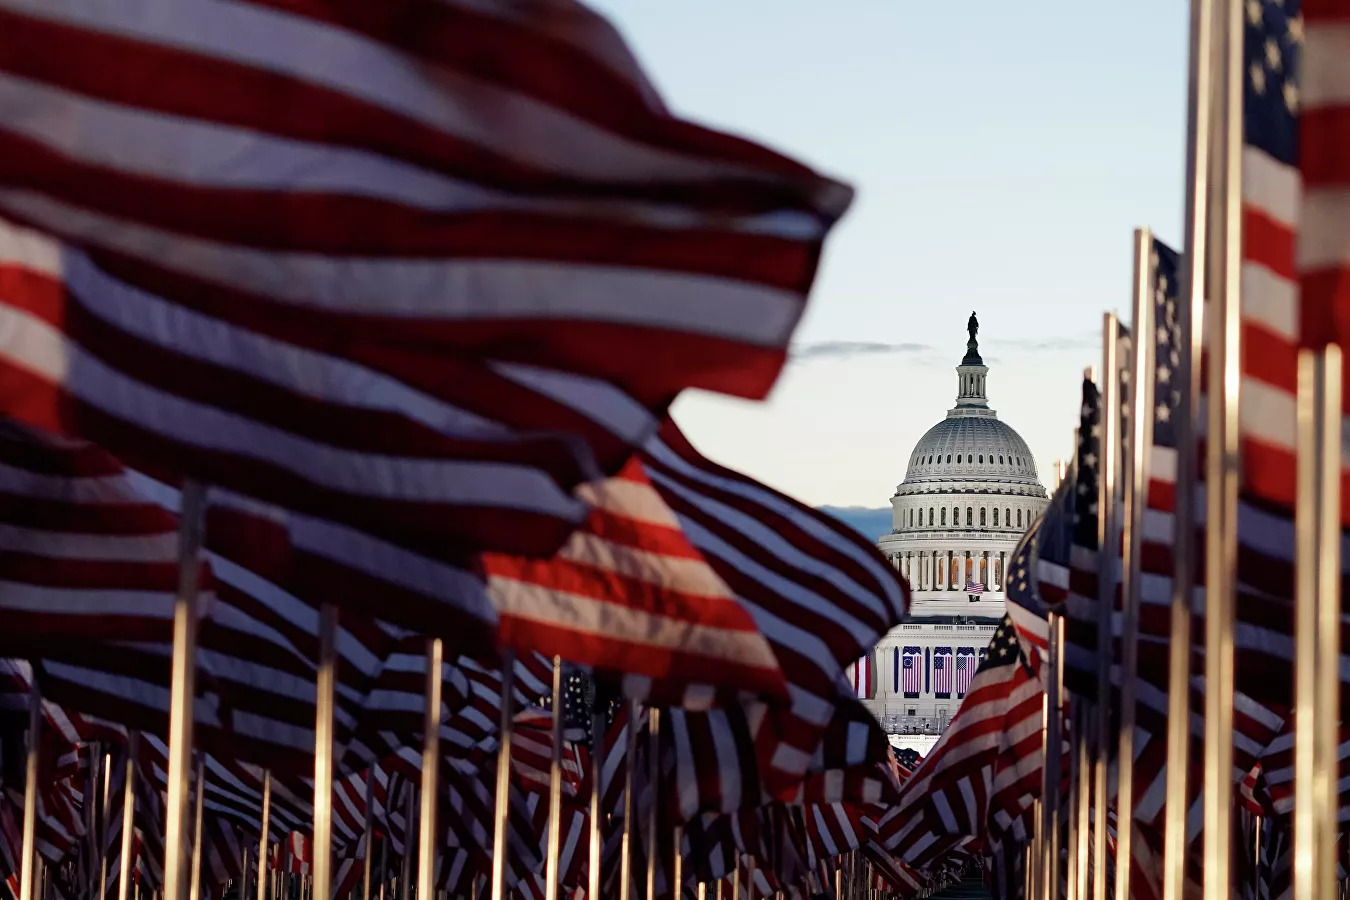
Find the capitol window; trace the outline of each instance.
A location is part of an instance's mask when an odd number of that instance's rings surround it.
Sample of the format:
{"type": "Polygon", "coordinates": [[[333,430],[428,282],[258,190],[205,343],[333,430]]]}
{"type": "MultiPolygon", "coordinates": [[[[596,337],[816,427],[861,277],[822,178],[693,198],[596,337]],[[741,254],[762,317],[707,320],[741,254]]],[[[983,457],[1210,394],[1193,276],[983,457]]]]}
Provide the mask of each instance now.
{"type": "Polygon", "coordinates": [[[1012,517],[1010,508],[1005,508],[1005,515],[1004,517],[1005,527],[1012,525],[1012,517]]]}
{"type": "Polygon", "coordinates": [[[980,464],[983,464],[983,454],[979,455],[978,460],[980,464]]]}
{"type": "Polygon", "coordinates": [[[951,463],[952,459],[950,454],[948,454],[946,460],[947,463],[951,463]]]}
{"type": "Polygon", "coordinates": [[[941,511],[940,520],[940,524],[944,526],[946,525],[946,510],[945,508],[941,511]]]}
{"type": "Polygon", "coordinates": [[[999,455],[998,460],[1000,465],[1004,464],[1004,459],[1002,455],[999,455]]]}
{"type": "Polygon", "coordinates": [[[999,514],[997,508],[993,508],[993,518],[992,523],[995,528],[999,525],[999,514]]]}
{"type": "Polygon", "coordinates": [[[1017,512],[1017,527],[1022,527],[1022,511],[1020,508],[1017,512]]]}
{"type": "Polygon", "coordinates": [[[986,525],[986,509],[982,507],[980,511],[980,526],[983,527],[986,525]]]}
{"type": "Polygon", "coordinates": [[[959,464],[962,463],[962,455],[958,454],[956,458],[956,462],[959,464]]]}
{"type": "Polygon", "coordinates": [[[934,509],[930,506],[928,517],[928,525],[931,526],[934,524],[934,509]]]}
{"type": "Polygon", "coordinates": [[[969,527],[973,526],[973,507],[967,507],[966,514],[966,525],[969,527]]]}

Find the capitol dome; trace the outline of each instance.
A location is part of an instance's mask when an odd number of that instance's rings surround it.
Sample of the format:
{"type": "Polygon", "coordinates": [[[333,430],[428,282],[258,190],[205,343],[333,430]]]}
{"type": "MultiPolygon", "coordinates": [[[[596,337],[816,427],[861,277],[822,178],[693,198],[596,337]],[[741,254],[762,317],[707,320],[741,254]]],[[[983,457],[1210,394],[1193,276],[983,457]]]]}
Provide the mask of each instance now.
{"type": "Polygon", "coordinates": [[[910,617],[885,635],[875,650],[875,694],[868,702],[895,744],[928,752],[966,694],[981,657],[1004,612],[1007,571],[1020,537],[1049,503],[1025,440],[990,407],[985,391],[989,370],[980,356],[977,337],[979,324],[973,312],[969,320],[966,353],[956,368],[958,389],[955,405],[915,444],[903,479],[891,497],[892,529],[877,542],[880,550],[909,581],[912,591],[910,617]]]}
{"type": "Polygon", "coordinates": [[[910,456],[905,476],[892,497],[892,532],[879,540],[880,548],[906,576],[915,590],[915,612],[941,601],[946,613],[984,617],[1001,616],[1007,562],[1019,536],[1047,504],[1047,493],[1040,482],[1032,454],[1024,439],[989,406],[986,389],[989,370],[980,356],[977,336],[979,324],[972,312],[965,355],[957,366],[958,388],[955,406],[918,441],[910,456]],[[980,606],[949,608],[955,600],[980,606]]]}

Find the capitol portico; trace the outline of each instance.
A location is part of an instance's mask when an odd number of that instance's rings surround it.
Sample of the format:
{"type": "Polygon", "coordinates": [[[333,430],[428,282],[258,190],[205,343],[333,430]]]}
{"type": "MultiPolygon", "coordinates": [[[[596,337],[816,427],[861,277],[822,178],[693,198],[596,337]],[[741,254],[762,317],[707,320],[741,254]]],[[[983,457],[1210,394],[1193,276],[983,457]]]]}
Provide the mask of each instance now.
{"type": "Polygon", "coordinates": [[[911,455],[905,477],[892,496],[892,531],[879,540],[879,548],[908,579],[914,592],[910,619],[887,634],[878,644],[874,661],[876,693],[871,706],[896,743],[926,752],[955,711],[1004,610],[1006,568],[1021,535],[1049,502],[1027,443],[989,407],[986,391],[989,370],[979,354],[977,320],[973,312],[968,323],[968,346],[959,366],[956,405],[919,440],[911,455]]]}

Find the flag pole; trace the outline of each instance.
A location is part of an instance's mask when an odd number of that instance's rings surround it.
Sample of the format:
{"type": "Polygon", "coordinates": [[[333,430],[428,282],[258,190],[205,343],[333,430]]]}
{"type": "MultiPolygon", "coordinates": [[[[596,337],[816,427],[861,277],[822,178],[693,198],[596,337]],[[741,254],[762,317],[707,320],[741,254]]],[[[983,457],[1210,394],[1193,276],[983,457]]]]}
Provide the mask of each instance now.
{"type": "Polygon", "coordinates": [[[313,896],[319,900],[331,900],[334,747],[334,701],[337,658],[336,650],[338,615],[336,607],[330,603],[323,603],[320,608],[318,662],[316,677],[316,720],[315,739],[312,886],[313,896]]]}
{"type": "Polygon", "coordinates": [[[1062,742],[1061,730],[1062,664],[1064,625],[1063,616],[1053,611],[1048,613],[1048,672],[1043,707],[1045,716],[1042,799],[1041,813],[1042,817],[1043,857],[1040,861],[1045,877],[1043,894],[1046,900],[1059,900],[1059,859],[1060,765],[1062,742]]]}
{"type": "Polygon", "coordinates": [[[29,719],[27,738],[23,819],[22,852],[19,900],[39,900],[38,893],[33,889],[36,870],[36,839],[37,785],[39,773],[39,747],[42,719],[41,715],[42,699],[34,668],[30,676],[29,719]]]}
{"type": "Polygon", "coordinates": [[[598,685],[592,680],[591,753],[591,791],[588,828],[588,866],[587,897],[599,898],[601,889],[602,843],[602,782],[604,766],[604,735],[605,717],[602,711],[598,710],[594,701],[598,701],[598,685]]]}
{"type": "Polygon", "coordinates": [[[361,900],[371,900],[371,892],[374,857],[374,825],[373,821],[374,813],[374,794],[375,768],[373,764],[366,771],[365,788],[364,859],[361,900]]]}
{"type": "Polygon", "coordinates": [[[400,900],[411,900],[412,866],[412,860],[414,851],[413,842],[412,825],[414,817],[414,793],[411,783],[405,783],[406,790],[405,809],[404,852],[401,861],[399,880],[399,890],[400,900]]]}
{"type": "Polygon", "coordinates": [[[683,857],[682,853],[683,835],[683,828],[679,825],[675,825],[673,829],[672,894],[675,900],[679,900],[682,896],[683,874],[683,857]]]}
{"type": "Polygon", "coordinates": [[[128,736],[128,742],[126,748],[127,758],[125,768],[124,797],[121,842],[121,852],[118,891],[118,900],[128,900],[130,888],[135,808],[135,779],[139,737],[137,732],[131,731],[128,736]]]}
{"type": "Polygon", "coordinates": [[[1154,395],[1153,385],[1155,349],[1152,288],[1154,280],[1153,239],[1148,228],[1134,231],[1134,263],[1131,398],[1129,459],[1124,471],[1122,551],[1123,605],[1121,633],[1119,746],[1117,756],[1117,855],[1115,897],[1130,897],[1132,847],[1134,732],[1136,716],[1135,682],[1138,665],[1138,635],[1141,599],[1141,549],[1148,476],[1148,453],[1152,443],[1154,395]]]}
{"type": "Polygon", "coordinates": [[[189,895],[191,900],[199,900],[203,849],[203,825],[205,774],[205,755],[198,750],[195,778],[194,795],[194,833],[191,856],[189,895]]]}
{"type": "Polygon", "coordinates": [[[99,828],[97,840],[97,856],[99,864],[99,899],[105,900],[107,893],[107,840],[110,823],[109,812],[111,781],[111,766],[112,758],[110,753],[101,753],[102,761],[102,778],[101,807],[99,813],[99,828]]]}
{"type": "Polygon", "coordinates": [[[1295,556],[1295,721],[1294,896],[1331,896],[1336,887],[1339,684],[1339,599],[1341,356],[1339,347],[1332,345],[1321,351],[1301,350],[1298,359],[1296,543],[1295,556]]]}
{"type": "Polygon", "coordinates": [[[1121,398],[1119,321],[1112,311],[1103,315],[1102,363],[1098,383],[1100,402],[1098,445],[1099,465],[1097,516],[1097,692],[1095,716],[1096,730],[1093,757],[1093,789],[1097,827],[1092,834],[1094,900],[1107,900],[1107,886],[1105,877],[1107,849],[1106,830],[1099,825],[1105,822],[1110,804],[1108,778],[1110,747],[1112,742],[1110,666],[1112,657],[1111,628],[1118,574],[1116,556],[1119,543],[1118,488],[1121,398]]]}
{"type": "MultiPolygon", "coordinates": [[[[266,866],[270,844],[269,838],[270,834],[271,776],[270,769],[264,769],[263,774],[262,801],[259,847],[259,878],[257,900],[267,900],[267,880],[268,874],[266,866]]],[[[126,900],[125,897],[118,900],[126,900]]]]}
{"type": "Polygon", "coordinates": [[[1222,14],[1217,31],[1222,97],[1219,119],[1221,138],[1212,149],[1218,175],[1212,195],[1217,226],[1213,238],[1216,281],[1210,293],[1215,314],[1208,331],[1208,424],[1206,444],[1205,668],[1204,900],[1227,900],[1232,892],[1231,837],[1232,832],[1235,575],[1238,521],[1241,310],[1240,306],[1241,182],[1244,5],[1236,0],[1216,3],[1222,14]]]}
{"type": "Polygon", "coordinates": [[[656,900],[657,896],[656,873],[657,829],[659,818],[660,738],[660,710],[656,708],[648,708],[648,778],[651,797],[647,819],[646,849],[647,861],[646,900],[656,900]]]}
{"type": "Polygon", "coordinates": [[[1163,900],[1184,900],[1190,734],[1190,669],[1195,563],[1201,549],[1195,541],[1198,437],[1201,408],[1201,362],[1204,343],[1203,319],[1208,291],[1208,208],[1214,89],[1211,54],[1214,35],[1214,0],[1191,0],[1189,34],[1186,200],[1187,231],[1181,289],[1183,310],[1179,323],[1180,358],[1176,379],[1183,387],[1182,402],[1176,418],[1176,487],[1174,505],[1174,554],[1168,656],[1166,796],[1171,800],[1165,805],[1162,878],[1163,900]]]}
{"type": "MultiPolygon", "coordinates": [[[[510,774],[513,727],[513,703],[515,670],[513,651],[508,648],[502,651],[502,678],[498,752],[494,815],[492,871],[492,900],[507,900],[506,870],[507,856],[507,837],[510,802],[510,774]]],[[[429,799],[424,795],[422,801],[425,806],[429,799]]]]}
{"type": "Polygon", "coordinates": [[[1079,825],[1075,850],[1072,857],[1077,861],[1076,900],[1089,900],[1089,891],[1091,819],[1091,787],[1092,773],[1090,749],[1087,731],[1091,718],[1088,710],[1082,708],[1080,704],[1077,726],[1078,737],[1076,743],[1078,793],[1077,800],[1079,825]]]}
{"type": "Polygon", "coordinates": [[[635,775],[639,705],[637,700],[631,698],[628,702],[627,731],[625,737],[625,758],[624,811],[621,836],[619,900],[630,900],[631,894],[632,862],[633,820],[636,809],[633,795],[635,775]]]}
{"type": "Polygon", "coordinates": [[[548,830],[545,884],[546,900],[558,900],[560,878],[562,777],[563,721],[563,664],[560,656],[554,655],[552,665],[552,705],[550,777],[548,801],[548,830]]]}
{"type": "Polygon", "coordinates": [[[1318,742],[1320,849],[1320,874],[1318,884],[1322,896],[1336,890],[1339,804],[1339,755],[1341,620],[1341,428],[1343,399],[1343,356],[1338,344],[1323,348],[1321,375],[1323,381],[1320,416],[1322,421],[1318,495],[1320,503],[1318,590],[1319,652],[1317,708],[1318,742]]]}
{"type": "Polygon", "coordinates": [[[179,580],[174,609],[168,757],[163,900],[183,900],[185,893],[184,851],[187,846],[187,819],[193,734],[198,617],[197,600],[201,545],[204,531],[206,489],[199,481],[188,480],[183,483],[180,497],[179,526],[179,580]]]}
{"type": "Polygon", "coordinates": [[[1067,736],[1069,743],[1069,770],[1067,779],[1068,793],[1066,798],[1067,822],[1066,839],[1067,861],[1065,897],[1069,900],[1083,900],[1078,884],[1080,868],[1077,854],[1079,834],[1082,827],[1079,804],[1081,786],[1079,782],[1080,770],[1079,748],[1081,744],[1081,706],[1072,695],[1069,699],[1069,722],[1067,736]]]}
{"type": "MultiPolygon", "coordinates": [[[[418,899],[435,897],[435,887],[440,761],[439,743],[442,713],[443,671],[443,640],[431,637],[426,644],[426,677],[421,772],[418,856],[418,899]]],[[[504,660],[502,705],[504,710],[509,710],[511,685],[506,671],[514,672],[513,659],[504,660]]],[[[499,758],[499,766],[505,764],[509,776],[509,745],[503,758],[499,758]]],[[[505,847],[496,847],[494,833],[494,872],[496,867],[496,854],[505,855],[505,847]]],[[[504,721],[510,712],[503,712],[504,721]]],[[[318,900],[329,900],[326,896],[318,900]]]]}

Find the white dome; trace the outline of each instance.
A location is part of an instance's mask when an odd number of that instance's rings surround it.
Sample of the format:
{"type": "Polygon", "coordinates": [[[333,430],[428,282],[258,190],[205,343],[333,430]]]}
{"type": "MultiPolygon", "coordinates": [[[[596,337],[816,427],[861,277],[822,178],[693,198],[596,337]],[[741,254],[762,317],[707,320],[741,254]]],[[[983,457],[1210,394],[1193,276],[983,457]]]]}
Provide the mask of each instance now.
{"type": "Polygon", "coordinates": [[[984,415],[968,415],[959,407],[949,412],[949,417],[930,428],[918,442],[911,456],[904,480],[905,484],[980,480],[985,478],[1023,485],[1040,487],[1033,457],[1025,441],[1010,425],[994,417],[993,410],[978,410],[984,415]]]}

